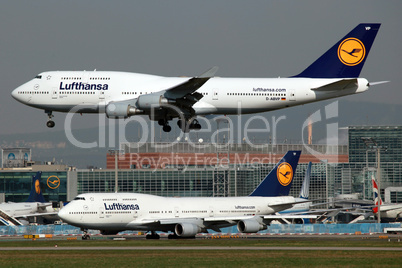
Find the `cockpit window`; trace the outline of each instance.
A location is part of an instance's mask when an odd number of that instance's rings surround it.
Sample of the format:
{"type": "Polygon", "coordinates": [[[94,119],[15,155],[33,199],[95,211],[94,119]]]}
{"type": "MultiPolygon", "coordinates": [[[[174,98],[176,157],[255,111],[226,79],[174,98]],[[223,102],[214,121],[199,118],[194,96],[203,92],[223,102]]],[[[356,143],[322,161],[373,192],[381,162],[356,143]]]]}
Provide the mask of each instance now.
{"type": "Polygon", "coordinates": [[[76,200],[84,200],[85,202],[85,198],[83,197],[77,197],[73,199],[76,200]]]}
{"type": "Polygon", "coordinates": [[[37,79],[41,79],[42,77],[42,75],[38,75],[34,77],[37,79]]]}

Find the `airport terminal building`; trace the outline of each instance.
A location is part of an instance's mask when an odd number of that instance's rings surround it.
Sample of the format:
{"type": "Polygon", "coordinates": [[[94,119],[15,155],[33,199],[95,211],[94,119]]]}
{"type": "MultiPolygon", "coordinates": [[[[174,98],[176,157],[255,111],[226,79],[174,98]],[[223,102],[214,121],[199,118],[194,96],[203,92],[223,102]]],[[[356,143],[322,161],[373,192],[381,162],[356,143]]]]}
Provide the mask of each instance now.
{"type": "Polygon", "coordinates": [[[45,199],[52,201],[70,201],[78,194],[88,192],[115,192],[117,174],[117,184],[119,192],[137,192],[168,196],[247,196],[254,189],[288,150],[301,150],[302,154],[292,187],[291,195],[298,196],[308,162],[313,162],[310,189],[310,199],[325,199],[334,197],[339,194],[357,194],[362,199],[372,199],[371,175],[377,176],[377,151],[381,152],[381,181],[380,186],[385,202],[402,202],[402,126],[353,126],[348,128],[349,144],[343,145],[263,144],[259,145],[241,144],[198,144],[181,143],[167,144],[163,143],[121,144],[119,152],[111,152],[107,154],[107,169],[77,170],[71,167],[50,165],[36,165],[20,167],[3,167],[0,173],[0,201],[22,202],[28,198],[31,186],[31,178],[39,170],[43,172],[41,186],[45,199]],[[371,138],[369,143],[367,138],[371,138]]]}

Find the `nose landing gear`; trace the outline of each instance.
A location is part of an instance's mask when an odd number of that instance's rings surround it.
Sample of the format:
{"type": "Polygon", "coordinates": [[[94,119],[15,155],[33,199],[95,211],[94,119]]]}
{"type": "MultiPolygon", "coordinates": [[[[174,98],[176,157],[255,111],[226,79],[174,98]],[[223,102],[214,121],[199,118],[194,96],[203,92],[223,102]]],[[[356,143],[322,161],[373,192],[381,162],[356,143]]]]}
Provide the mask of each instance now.
{"type": "Polygon", "coordinates": [[[52,111],[45,110],[45,112],[48,116],[48,120],[46,124],[48,126],[46,127],[53,128],[55,126],[55,122],[52,119],[52,117],[55,117],[52,115],[52,111]]]}

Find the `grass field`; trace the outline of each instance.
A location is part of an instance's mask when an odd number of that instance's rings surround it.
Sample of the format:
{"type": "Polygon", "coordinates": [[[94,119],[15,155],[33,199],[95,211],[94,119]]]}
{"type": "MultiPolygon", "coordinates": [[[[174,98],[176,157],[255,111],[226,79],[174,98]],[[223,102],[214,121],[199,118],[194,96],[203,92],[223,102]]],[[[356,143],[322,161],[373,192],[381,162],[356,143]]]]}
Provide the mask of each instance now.
{"type": "Polygon", "coordinates": [[[165,240],[154,241],[140,240],[115,241],[111,240],[73,241],[60,240],[34,241],[0,241],[0,247],[56,247],[77,247],[77,249],[61,251],[54,250],[0,251],[0,267],[7,267],[144,267],[283,267],[320,267],[324,266],[337,267],[400,267],[402,251],[355,251],[339,250],[335,251],[323,250],[315,251],[293,250],[289,251],[271,250],[233,250],[229,249],[221,250],[145,250],[140,248],[153,246],[164,247],[196,246],[203,247],[208,246],[231,247],[239,246],[244,247],[277,247],[296,246],[301,248],[309,246],[322,247],[402,247],[402,243],[395,239],[382,239],[376,238],[331,239],[299,238],[272,238],[259,240],[255,239],[229,239],[165,240]],[[123,250],[86,250],[85,247],[106,247],[104,246],[135,247],[135,249],[123,250]]]}

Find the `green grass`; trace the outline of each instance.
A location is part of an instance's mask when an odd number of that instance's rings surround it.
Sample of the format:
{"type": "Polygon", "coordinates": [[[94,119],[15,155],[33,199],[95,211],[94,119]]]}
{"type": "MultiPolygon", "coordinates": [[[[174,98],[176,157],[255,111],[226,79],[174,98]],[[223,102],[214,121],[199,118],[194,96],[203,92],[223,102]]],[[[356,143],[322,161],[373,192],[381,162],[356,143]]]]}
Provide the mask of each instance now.
{"type": "Polygon", "coordinates": [[[0,267],[75,267],[280,267],[322,267],[326,266],[335,267],[372,267],[376,266],[383,267],[399,267],[401,254],[400,252],[369,252],[359,251],[355,252],[341,251],[332,252],[328,251],[209,251],[145,251],[141,250],[135,251],[54,251],[50,252],[42,251],[18,252],[1,252],[0,259],[0,267]]]}
{"type": "Polygon", "coordinates": [[[386,239],[379,239],[379,235],[374,237],[324,238],[269,238],[260,240],[252,239],[218,239],[172,240],[162,239],[158,241],[142,240],[135,240],[117,241],[102,239],[87,241],[48,240],[0,241],[0,247],[54,247],[56,243],[58,247],[77,247],[81,249],[61,251],[54,250],[0,251],[0,267],[56,267],[60,268],[75,267],[219,267],[321,267],[325,266],[334,267],[399,267],[402,251],[349,251],[345,250],[337,251],[329,251],[325,250],[313,251],[294,250],[290,251],[268,250],[165,250],[144,250],[140,247],[165,246],[213,246],[228,247],[232,246],[255,247],[265,247],[298,246],[302,248],[306,246],[357,247],[401,247],[402,242],[398,242],[396,238],[391,238],[390,242],[386,239]],[[99,247],[101,246],[137,247],[133,250],[86,250],[81,247],[99,247]]]}
{"type": "Polygon", "coordinates": [[[0,239],[0,247],[52,247],[56,244],[60,246],[87,247],[106,246],[149,247],[156,246],[160,247],[179,246],[224,246],[269,247],[276,246],[280,247],[295,246],[305,247],[305,246],[328,247],[402,247],[402,236],[389,236],[390,242],[387,236],[372,235],[374,236],[345,236],[323,237],[296,236],[290,237],[271,237],[262,239],[246,238],[240,238],[194,239],[170,240],[166,239],[154,240],[136,239],[130,240],[130,236],[124,241],[115,241],[111,238],[99,237],[94,237],[90,240],[69,240],[65,237],[50,239],[39,239],[35,240],[27,239],[11,239],[7,241],[0,239]]]}

